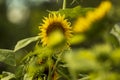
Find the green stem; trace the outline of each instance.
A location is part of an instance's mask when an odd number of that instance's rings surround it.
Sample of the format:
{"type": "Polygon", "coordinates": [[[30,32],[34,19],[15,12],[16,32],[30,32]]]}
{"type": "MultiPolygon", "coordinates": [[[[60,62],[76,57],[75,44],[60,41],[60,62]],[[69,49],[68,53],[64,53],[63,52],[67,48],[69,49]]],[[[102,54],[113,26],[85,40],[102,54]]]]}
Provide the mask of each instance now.
{"type": "Polygon", "coordinates": [[[67,75],[61,71],[59,70],[57,70],[58,72],[59,73],[63,76],[68,80],[71,80],[71,78],[67,75]]]}
{"type": "MultiPolygon", "coordinates": [[[[52,80],[51,68],[51,65],[49,65],[49,71],[47,80],[52,80]]],[[[49,57],[49,61],[51,59],[50,55],[49,57]]]]}
{"type": "Polygon", "coordinates": [[[65,9],[66,7],[66,0],[63,0],[63,5],[62,9],[65,9]]]}
{"type": "Polygon", "coordinates": [[[49,65],[49,71],[47,80],[51,80],[51,67],[49,65]]]}
{"type": "Polygon", "coordinates": [[[58,64],[58,63],[60,60],[63,53],[61,52],[58,57],[57,61],[56,61],[52,71],[51,74],[53,74],[58,64]]]}

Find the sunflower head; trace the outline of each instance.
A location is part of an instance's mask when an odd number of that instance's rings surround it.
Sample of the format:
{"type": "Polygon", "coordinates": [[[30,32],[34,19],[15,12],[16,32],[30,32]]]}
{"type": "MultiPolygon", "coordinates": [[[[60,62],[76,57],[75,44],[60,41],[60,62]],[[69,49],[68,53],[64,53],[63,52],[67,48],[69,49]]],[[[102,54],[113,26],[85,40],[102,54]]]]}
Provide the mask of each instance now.
{"type": "Polygon", "coordinates": [[[55,31],[60,31],[64,37],[67,41],[68,44],[69,40],[69,39],[71,35],[71,31],[70,22],[69,22],[66,20],[64,15],[62,15],[55,13],[50,13],[48,17],[44,17],[43,22],[44,23],[40,26],[39,27],[40,31],[41,31],[39,35],[40,35],[42,44],[44,46],[50,45],[48,44],[51,43],[49,39],[50,35],[55,31]]]}

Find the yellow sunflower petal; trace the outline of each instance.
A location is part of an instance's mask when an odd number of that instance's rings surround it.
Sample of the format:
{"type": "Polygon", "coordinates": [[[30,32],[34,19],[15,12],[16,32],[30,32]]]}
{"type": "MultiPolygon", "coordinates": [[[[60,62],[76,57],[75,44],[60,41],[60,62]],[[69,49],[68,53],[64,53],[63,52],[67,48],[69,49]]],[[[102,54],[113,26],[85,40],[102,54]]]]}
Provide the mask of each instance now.
{"type": "Polygon", "coordinates": [[[53,14],[49,14],[48,17],[44,17],[43,22],[44,23],[40,26],[39,27],[40,31],[41,31],[39,35],[41,36],[41,41],[43,46],[45,46],[49,44],[48,40],[49,42],[49,36],[52,32],[56,30],[60,30],[64,35],[64,36],[66,39],[67,40],[70,38],[71,32],[70,22],[67,21],[67,19],[65,19],[65,15],[60,16],[62,15],[55,13],[51,13],[53,14]]]}

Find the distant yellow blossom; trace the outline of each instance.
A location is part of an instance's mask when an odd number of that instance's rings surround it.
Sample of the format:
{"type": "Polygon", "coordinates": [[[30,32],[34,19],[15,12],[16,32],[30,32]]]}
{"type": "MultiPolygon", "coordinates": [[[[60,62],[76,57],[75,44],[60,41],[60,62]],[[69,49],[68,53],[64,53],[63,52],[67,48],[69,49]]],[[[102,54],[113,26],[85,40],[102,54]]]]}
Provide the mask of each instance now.
{"type": "Polygon", "coordinates": [[[50,13],[48,17],[45,17],[43,21],[44,23],[40,26],[39,27],[39,28],[41,32],[39,35],[40,35],[42,44],[44,46],[48,45],[50,40],[49,39],[50,35],[55,31],[57,31],[55,30],[61,31],[61,32],[67,41],[69,39],[71,35],[71,31],[70,22],[68,22],[65,18],[65,16],[61,16],[60,14],[54,13],[50,13]]]}
{"type": "Polygon", "coordinates": [[[90,27],[92,23],[93,23],[98,20],[102,19],[106,14],[107,12],[108,14],[108,12],[111,8],[112,5],[110,1],[104,1],[99,5],[98,9],[97,7],[94,11],[91,11],[87,12],[85,17],[82,17],[78,18],[78,19],[73,26],[74,33],[75,32],[81,32],[79,33],[87,31],[90,27]]]}
{"type": "Polygon", "coordinates": [[[102,2],[98,8],[97,7],[94,13],[95,17],[94,16],[95,20],[98,20],[102,18],[107,14],[105,13],[108,13],[111,8],[112,5],[111,2],[107,1],[103,1],[105,2],[102,2]]]}

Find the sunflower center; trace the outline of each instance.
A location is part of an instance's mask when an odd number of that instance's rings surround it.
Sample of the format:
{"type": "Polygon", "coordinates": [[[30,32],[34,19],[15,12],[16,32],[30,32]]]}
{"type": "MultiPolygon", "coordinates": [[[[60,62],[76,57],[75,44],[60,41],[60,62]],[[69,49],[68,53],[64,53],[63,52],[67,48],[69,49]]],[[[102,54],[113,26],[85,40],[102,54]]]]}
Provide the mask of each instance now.
{"type": "Polygon", "coordinates": [[[56,30],[58,30],[62,31],[63,35],[64,33],[64,29],[62,24],[58,22],[55,22],[51,24],[48,26],[47,33],[47,35],[50,35],[50,33],[56,30]]]}

